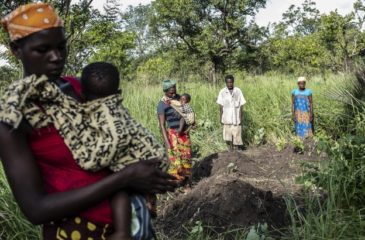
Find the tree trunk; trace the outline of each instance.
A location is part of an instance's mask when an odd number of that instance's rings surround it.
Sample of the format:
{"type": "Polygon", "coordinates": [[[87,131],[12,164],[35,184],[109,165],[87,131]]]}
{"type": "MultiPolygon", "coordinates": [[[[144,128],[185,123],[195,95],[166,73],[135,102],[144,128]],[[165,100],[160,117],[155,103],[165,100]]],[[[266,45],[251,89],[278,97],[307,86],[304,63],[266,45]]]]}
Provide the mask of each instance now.
{"type": "Polygon", "coordinates": [[[208,82],[211,84],[215,85],[217,84],[216,73],[216,69],[214,65],[215,64],[210,64],[208,72],[208,82]]]}
{"type": "Polygon", "coordinates": [[[221,69],[217,63],[214,63],[214,61],[210,61],[206,64],[209,64],[209,66],[205,71],[209,72],[207,73],[209,74],[205,75],[207,78],[209,83],[213,85],[215,85],[219,84],[219,80],[224,72],[225,71],[221,69]]]}
{"type": "Polygon", "coordinates": [[[213,85],[217,85],[216,69],[216,68],[213,63],[212,74],[212,81],[213,85]]]}

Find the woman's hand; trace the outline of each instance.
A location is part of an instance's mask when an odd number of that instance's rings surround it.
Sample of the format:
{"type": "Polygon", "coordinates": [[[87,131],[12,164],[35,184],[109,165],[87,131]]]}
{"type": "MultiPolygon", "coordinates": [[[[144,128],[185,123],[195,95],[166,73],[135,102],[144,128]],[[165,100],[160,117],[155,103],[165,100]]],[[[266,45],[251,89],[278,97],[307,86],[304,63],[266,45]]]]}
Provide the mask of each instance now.
{"type": "Polygon", "coordinates": [[[155,160],[143,161],[132,164],[128,166],[120,172],[120,174],[127,175],[129,180],[126,184],[126,187],[140,193],[164,193],[168,191],[174,191],[178,185],[178,181],[175,177],[164,172],[160,170],[156,167],[159,161],[158,159],[155,160]]]}

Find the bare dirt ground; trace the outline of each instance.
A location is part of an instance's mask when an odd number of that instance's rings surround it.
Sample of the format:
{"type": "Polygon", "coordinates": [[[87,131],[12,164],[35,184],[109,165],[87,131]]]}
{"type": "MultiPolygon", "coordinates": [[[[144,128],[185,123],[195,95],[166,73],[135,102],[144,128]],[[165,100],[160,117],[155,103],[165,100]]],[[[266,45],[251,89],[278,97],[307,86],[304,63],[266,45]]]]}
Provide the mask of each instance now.
{"type": "Polygon", "coordinates": [[[267,223],[271,229],[279,229],[287,226],[289,222],[283,197],[288,194],[294,196],[298,194],[301,189],[300,185],[296,183],[295,179],[301,172],[300,162],[318,161],[326,157],[317,155],[313,149],[313,144],[307,143],[305,154],[295,154],[294,147],[290,146],[279,152],[275,146],[267,145],[249,148],[244,151],[215,153],[196,163],[193,168],[193,186],[190,192],[184,193],[176,193],[160,201],[159,216],[156,221],[158,231],[172,239],[185,239],[186,227],[193,226],[197,221],[201,221],[204,226],[209,226],[210,231],[217,234],[235,228],[243,229],[258,223],[267,223]]]}

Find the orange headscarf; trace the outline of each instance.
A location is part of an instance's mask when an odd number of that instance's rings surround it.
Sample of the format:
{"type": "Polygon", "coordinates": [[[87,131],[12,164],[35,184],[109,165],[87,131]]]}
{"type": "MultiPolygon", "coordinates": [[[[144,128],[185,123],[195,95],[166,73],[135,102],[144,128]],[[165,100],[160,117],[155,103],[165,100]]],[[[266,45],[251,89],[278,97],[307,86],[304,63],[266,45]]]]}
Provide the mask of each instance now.
{"type": "Polygon", "coordinates": [[[10,13],[1,20],[1,23],[10,36],[11,41],[23,38],[33,33],[41,31],[48,28],[59,27],[63,26],[63,22],[53,8],[53,7],[46,3],[30,3],[19,7],[10,13]]]}

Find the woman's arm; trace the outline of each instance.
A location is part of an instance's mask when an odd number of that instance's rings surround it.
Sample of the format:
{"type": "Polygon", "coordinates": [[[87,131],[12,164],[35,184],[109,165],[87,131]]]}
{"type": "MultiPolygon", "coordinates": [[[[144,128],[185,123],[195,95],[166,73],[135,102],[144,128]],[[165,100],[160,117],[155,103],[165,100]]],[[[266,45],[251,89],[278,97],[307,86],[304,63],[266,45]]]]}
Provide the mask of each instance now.
{"type": "Polygon", "coordinates": [[[164,139],[166,146],[167,149],[170,149],[171,147],[168,137],[168,136],[165,124],[165,115],[163,114],[158,114],[158,117],[160,130],[164,139]]]}
{"type": "Polygon", "coordinates": [[[239,109],[239,114],[240,124],[238,124],[242,126],[243,124],[242,114],[243,112],[243,105],[241,105],[239,109]]]}
{"type": "Polygon", "coordinates": [[[0,123],[0,156],[9,184],[18,203],[23,212],[33,224],[40,224],[79,214],[82,211],[106,199],[111,195],[123,188],[128,188],[142,192],[151,192],[160,193],[174,190],[176,183],[172,181],[173,177],[155,168],[152,162],[146,161],[133,164],[129,166],[117,173],[111,175],[93,184],[78,189],[52,194],[47,194],[44,188],[42,178],[36,162],[32,155],[23,127],[26,124],[23,122],[18,130],[13,130],[5,124],[0,123]]]}
{"type": "Polygon", "coordinates": [[[294,102],[295,98],[294,100],[295,97],[293,93],[291,96],[291,105],[292,117],[293,121],[296,121],[295,117],[294,106],[294,102]]]}
{"type": "Polygon", "coordinates": [[[308,96],[309,101],[310,113],[310,120],[312,123],[313,119],[313,98],[311,94],[310,96],[308,96]]]}
{"type": "Polygon", "coordinates": [[[224,106],[220,105],[219,106],[220,116],[219,114],[220,118],[219,120],[221,124],[223,124],[222,118],[223,112],[223,107],[224,106]]]}

